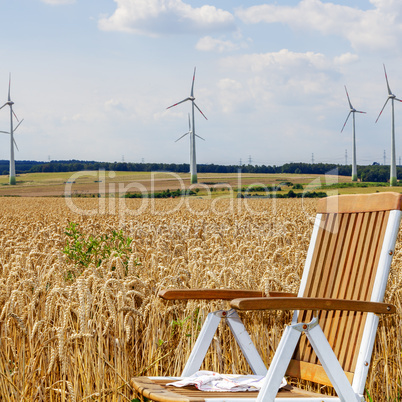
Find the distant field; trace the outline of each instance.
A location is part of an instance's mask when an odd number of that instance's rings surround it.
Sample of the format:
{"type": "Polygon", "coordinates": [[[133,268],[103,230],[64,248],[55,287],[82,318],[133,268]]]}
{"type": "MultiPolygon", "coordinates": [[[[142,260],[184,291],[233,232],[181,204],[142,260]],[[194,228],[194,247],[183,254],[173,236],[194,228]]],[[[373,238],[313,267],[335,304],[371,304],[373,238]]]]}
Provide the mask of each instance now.
{"type": "MultiPolygon", "coordinates": [[[[181,174],[170,172],[133,172],[83,171],[81,172],[37,173],[21,174],[17,176],[17,185],[11,187],[8,183],[8,176],[0,176],[0,196],[63,196],[66,190],[70,192],[72,196],[120,195],[129,192],[146,192],[150,193],[167,190],[187,189],[190,187],[189,174],[181,174]]],[[[211,198],[221,196],[224,192],[228,197],[235,196],[238,188],[246,189],[255,186],[264,186],[268,187],[281,186],[279,193],[285,194],[296,185],[302,185],[304,189],[294,189],[295,193],[305,191],[328,190],[320,189],[321,185],[337,185],[341,183],[351,183],[350,177],[340,176],[289,174],[217,174],[209,173],[198,175],[199,184],[191,186],[192,190],[198,188],[198,196],[211,198]]],[[[398,187],[378,186],[372,184],[367,187],[329,189],[332,193],[335,189],[339,194],[355,193],[369,193],[379,191],[398,191],[398,187]]]]}

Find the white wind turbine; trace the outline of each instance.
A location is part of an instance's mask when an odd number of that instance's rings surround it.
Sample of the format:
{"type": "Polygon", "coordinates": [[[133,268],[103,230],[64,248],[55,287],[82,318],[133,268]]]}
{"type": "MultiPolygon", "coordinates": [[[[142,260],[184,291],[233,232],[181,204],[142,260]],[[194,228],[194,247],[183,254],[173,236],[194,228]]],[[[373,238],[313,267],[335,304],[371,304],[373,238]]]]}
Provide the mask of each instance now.
{"type": "MultiPolygon", "coordinates": [[[[189,134],[191,135],[192,133],[190,118],[190,114],[188,114],[189,131],[187,132],[176,140],[175,142],[177,142],[184,137],[189,134]]],[[[205,141],[205,139],[200,136],[196,134],[194,135],[201,139],[205,141]]]]}
{"type": "Polygon", "coordinates": [[[355,113],[367,113],[365,112],[356,110],[352,105],[348,94],[346,86],[345,85],[345,89],[350,109],[349,113],[343,126],[341,131],[342,133],[350,116],[352,113],[353,121],[353,127],[352,148],[353,146],[352,153],[352,181],[357,181],[357,172],[356,153],[356,149],[355,128],[355,113]]]}
{"type": "Polygon", "coordinates": [[[189,132],[178,139],[183,138],[186,134],[190,134],[190,167],[191,183],[197,183],[197,174],[196,157],[195,140],[195,136],[199,137],[195,132],[195,124],[194,111],[194,107],[196,107],[203,117],[207,120],[206,116],[204,114],[196,104],[194,94],[194,85],[196,68],[194,68],[193,79],[192,83],[190,96],[181,101],[170,106],[167,109],[171,108],[187,101],[191,101],[192,105],[192,123],[189,132]]]}
{"type": "Polygon", "coordinates": [[[381,115],[388,101],[391,99],[391,113],[392,117],[391,124],[391,156],[390,177],[390,186],[396,186],[397,184],[396,156],[395,153],[395,130],[394,107],[394,99],[402,103],[402,100],[399,99],[391,92],[386,71],[384,64],[384,71],[387,85],[388,93],[388,97],[381,111],[376,120],[376,124],[381,115]]]}
{"type": "Polygon", "coordinates": [[[15,103],[11,101],[10,91],[11,83],[11,72],[9,78],[8,101],[4,105],[0,107],[0,109],[4,108],[7,104],[10,108],[10,132],[2,131],[0,132],[10,134],[10,157],[9,180],[9,185],[16,185],[15,167],[14,150],[14,145],[18,148],[14,138],[14,134],[15,130],[19,127],[23,120],[19,121],[13,109],[13,104],[15,103]],[[13,115],[18,122],[18,124],[14,130],[13,125],[13,115]]]}

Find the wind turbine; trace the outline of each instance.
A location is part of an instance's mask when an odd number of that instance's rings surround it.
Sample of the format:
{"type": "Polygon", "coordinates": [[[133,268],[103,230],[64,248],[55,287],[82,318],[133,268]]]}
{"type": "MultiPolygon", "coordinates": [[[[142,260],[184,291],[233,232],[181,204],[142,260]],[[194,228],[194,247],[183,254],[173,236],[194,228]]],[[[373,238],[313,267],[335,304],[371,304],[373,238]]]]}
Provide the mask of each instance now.
{"type": "MultiPolygon", "coordinates": [[[[189,131],[187,132],[176,140],[175,142],[177,142],[184,137],[189,134],[191,135],[192,133],[190,118],[190,114],[188,114],[189,131]]],[[[196,134],[194,135],[201,139],[205,141],[205,139],[200,136],[196,134]]],[[[191,154],[190,155],[191,157],[191,154]]]]}
{"type": "Polygon", "coordinates": [[[390,186],[396,186],[397,184],[396,156],[395,155],[395,132],[394,109],[394,99],[402,103],[402,100],[399,99],[391,92],[386,71],[384,64],[384,71],[387,85],[388,93],[388,97],[381,111],[376,120],[376,124],[380,117],[388,101],[391,99],[391,106],[392,104],[391,110],[392,114],[391,133],[391,155],[390,178],[390,186]]]}
{"type": "Polygon", "coordinates": [[[195,140],[195,136],[199,137],[195,132],[195,126],[194,107],[196,107],[203,117],[207,120],[206,116],[204,114],[196,104],[194,94],[194,85],[196,68],[194,68],[193,78],[192,83],[190,96],[181,101],[170,106],[167,109],[171,108],[187,101],[191,101],[192,105],[192,123],[189,132],[178,139],[183,138],[186,134],[190,134],[190,166],[191,184],[197,183],[197,176],[196,155],[195,140]]]}
{"type": "Polygon", "coordinates": [[[353,146],[352,153],[352,181],[357,181],[357,174],[356,153],[356,149],[355,128],[355,113],[367,113],[365,112],[356,110],[352,105],[350,100],[346,86],[345,85],[345,89],[350,109],[349,113],[343,126],[341,131],[342,133],[350,116],[352,113],[353,121],[353,127],[352,148],[353,146]]]}
{"type": "Polygon", "coordinates": [[[4,105],[0,107],[0,110],[7,105],[10,107],[10,132],[0,131],[4,133],[10,134],[10,157],[9,180],[9,185],[16,185],[15,167],[14,150],[14,145],[18,148],[15,141],[14,136],[14,132],[22,122],[22,119],[20,122],[13,110],[13,106],[14,102],[11,99],[10,93],[11,81],[11,72],[9,78],[8,101],[4,105]],[[19,123],[14,130],[13,125],[13,115],[19,123]]]}

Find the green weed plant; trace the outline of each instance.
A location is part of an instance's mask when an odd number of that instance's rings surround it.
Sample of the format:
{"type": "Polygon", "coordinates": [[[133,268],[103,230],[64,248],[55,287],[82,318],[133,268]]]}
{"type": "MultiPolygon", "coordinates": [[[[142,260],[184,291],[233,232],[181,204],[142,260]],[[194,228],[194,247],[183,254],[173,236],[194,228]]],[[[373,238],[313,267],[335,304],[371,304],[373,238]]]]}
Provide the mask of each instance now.
{"type": "MultiPolygon", "coordinates": [[[[102,261],[113,256],[120,257],[127,271],[127,267],[131,252],[131,244],[133,239],[124,235],[123,231],[113,230],[109,233],[97,235],[86,235],[81,231],[78,223],[70,222],[69,223],[64,233],[69,239],[63,250],[69,260],[75,263],[78,269],[79,276],[90,264],[94,264],[97,268],[101,265],[102,261]]],[[[73,279],[77,274],[69,270],[68,279],[73,279]]]]}

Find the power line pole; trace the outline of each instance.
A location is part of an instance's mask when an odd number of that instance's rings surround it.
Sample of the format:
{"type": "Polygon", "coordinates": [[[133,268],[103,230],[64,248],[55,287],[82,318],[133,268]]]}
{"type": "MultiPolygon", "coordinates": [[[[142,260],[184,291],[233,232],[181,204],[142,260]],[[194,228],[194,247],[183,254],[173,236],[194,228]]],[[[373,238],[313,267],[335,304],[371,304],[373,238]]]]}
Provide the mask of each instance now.
{"type": "Polygon", "coordinates": [[[252,159],[250,154],[248,160],[249,165],[253,164],[252,163],[252,159]]]}
{"type": "Polygon", "coordinates": [[[312,153],[312,164],[314,164],[314,153],[312,153]]]}
{"type": "Polygon", "coordinates": [[[383,155],[383,165],[386,165],[386,150],[384,150],[383,155]]]}
{"type": "Polygon", "coordinates": [[[347,149],[345,149],[345,165],[348,165],[348,160],[347,149]]]}

